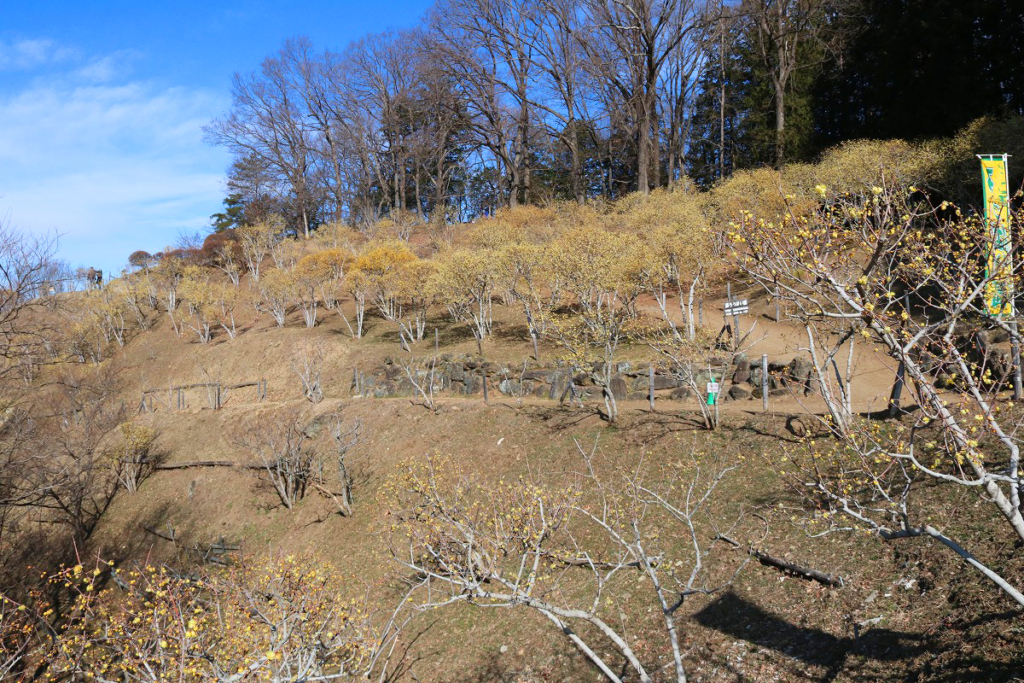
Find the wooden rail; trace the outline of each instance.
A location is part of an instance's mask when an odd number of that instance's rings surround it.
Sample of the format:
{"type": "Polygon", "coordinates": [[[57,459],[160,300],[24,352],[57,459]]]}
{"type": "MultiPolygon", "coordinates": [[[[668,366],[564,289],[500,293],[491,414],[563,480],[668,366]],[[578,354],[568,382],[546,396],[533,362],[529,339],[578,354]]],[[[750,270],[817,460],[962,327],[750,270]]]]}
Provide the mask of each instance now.
{"type": "Polygon", "coordinates": [[[140,413],[155,411],[154,399],[160,403],[164,403],[170,410],[170,397],[172,393],[175,398],[175,410],[181,410],[187,408],[187,402],[185,392],[194,389],[203,388],[208,390],[208,398],[211,408],[215,410],[220,409],[227,399],[228,391],[251,387],[256,387],[256,397],[258,402],[266,401],[267,389],[267,379],[261,379],[254,381],[248,381],[229,385],[219,382],[206,382],[183,385],[172,386],[167,389],[143,389],[138,409],[140,413]],[[159,396],[166,391],[168,396],[167,401],[162,401],[159,396]]]}

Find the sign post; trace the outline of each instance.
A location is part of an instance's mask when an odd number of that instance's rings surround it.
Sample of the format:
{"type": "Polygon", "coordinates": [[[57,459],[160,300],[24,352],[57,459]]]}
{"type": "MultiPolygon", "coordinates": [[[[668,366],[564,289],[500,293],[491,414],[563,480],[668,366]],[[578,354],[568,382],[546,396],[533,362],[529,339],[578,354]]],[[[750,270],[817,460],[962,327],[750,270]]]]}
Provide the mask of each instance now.
{"type": "Polygon", "coordinates": [[[707,397],[707,405],[712,406],[716,405],[718,395],[720,391],[720,386],[713,377],[706,385],[707,397]]]}
{"type": "Polygon", "coordinates": [[[1014,400],[1020,400],[1022,395],[1020,348],[1014,302],[1012,244],[1009,204],[1008,154],[978,154],[981,164],[985,218],[989,244],[985,275],[987,279],[984,297],[986,312],[995,319],[1007,321],[1012,331],[1011,338],[1014,371],[1014,400]]]}
{"type": "Polygon", "coordinates": [[[740,340],[739,315],[745,313],[749,313],[749,302],[745,299],[733,299],[731,293],[731,284],[727,284],[727,298],[724,307],[724,315],[726,319],[726,325],[728,326],[728,318],[732,316],[733,346],[733,351],[738,350],[740,340]]]}

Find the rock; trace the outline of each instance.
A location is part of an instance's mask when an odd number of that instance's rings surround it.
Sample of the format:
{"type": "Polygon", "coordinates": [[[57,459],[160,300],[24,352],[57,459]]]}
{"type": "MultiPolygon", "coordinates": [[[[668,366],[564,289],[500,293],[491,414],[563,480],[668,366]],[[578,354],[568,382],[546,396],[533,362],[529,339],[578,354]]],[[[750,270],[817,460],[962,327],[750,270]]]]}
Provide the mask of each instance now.
{"type": "Polygon", "coordinates": [[[554,400],[559,399],[566,389],[568,381],[568,377],[567,373],[557,372],[552,375],[550,382],[551,386],[548,396],[549,399],[554,400]]]}
{"type": "Polygon", "coordinates": [[[787,368],[787,376],[792,380],[799,385],[805,385],[810,378],[813,368],[811,361],[807,358],[802,356],[796,356],[790,363],[787,368]]]}
{"type": "Polygon", "coordinates": [[[656,390],[672,389],[679,386],[679,381],[674,377],[666,375],[654,375],[654,389],[656,390]]]}
{"type": "Polygon", "coordinates": [[[616,400],[621,400],[625,399],[628,393],[628,389],[625,380],[620,376],[616,376],[612,378],[609,389],[616,400]]]}
{"type": "Polygon", "coordinates": [[[669,398],[675,400],[683,400],[691,397],[693,394],[692,390],[688,387],[684,386],[681,386],[676,388],[670,393],[669,398]]]}
{"type": "Polygon", "coordinates": [[[467,373],[462,363],[448,363],[446,367],[445,374],[453,381],[464,381],[467,373]]]}
{"type": "Polygon", "coordinates": [[[994,328],[988,332],[988,338],[991,344],[1007,343],[1010,339],[1009,333],[1007,331],[1000,328],[994,328]]]}
{"type": "Polygon", "coordinates": [[[740,384],[749,381],[751,376],[751,371],[750,362],[745,359],[737,361],[736,368],[731,381],[735,384],[740,384]]]}
{"type": "Polygon", "coordinates": [[[475,375],[468,375],[466,379],[462,384],[462,392],[467,395],[470,395],[482,392],[482,385],[480,377],[475,375]]]}
{"type": "Polygon", "coordinates": [[[802,421],[797,417],[790,416],[787,420],[785,428],[798,438],[803,438],[806,436],[807,432],[806,428],[802,421]]]}
{"type": "Polygon", "coordinates": [[[751,389],[741,384],[734,384],[729,388],[727,396],[734,400],[740,400],[749,399],[752,393],[751,389]]]}
{"type": "Polygon", "coordinates": [[[518,381],[510,379],[503,379],[498,384],[498,388],[500,392],[508,396],[519,396],[522,389],[520,384],[518,381]]]}

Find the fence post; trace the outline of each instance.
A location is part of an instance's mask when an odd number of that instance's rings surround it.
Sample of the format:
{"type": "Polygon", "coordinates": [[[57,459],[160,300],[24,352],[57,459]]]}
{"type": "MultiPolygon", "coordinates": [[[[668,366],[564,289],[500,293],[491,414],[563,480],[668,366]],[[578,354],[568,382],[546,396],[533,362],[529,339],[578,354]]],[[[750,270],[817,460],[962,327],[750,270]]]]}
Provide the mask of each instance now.
{"type": "Polygon", "coordinates": [[[762,354],[762,396],[763,412],[768,412],[769,396],[769,388],[768,365],[768,358],[767,354],[762,354]]]}
{"type": "Polygon", "coordinates": [[[216,389],[216,404],[215,409],[218,410],[221,408],[222,402],[222,386],[218,381],[216,389]]]}
{"type": "Polygon", "coordinates": [[[698,302],[698,325],[703,328],[703,299],[701,298],[698,302]]]}
{"type": "Polygon", "coordinates": [[[1011,332],[1011,351],[1013,367],[1013,401],[1020,401],[1022,394],[1022,376],[1021,359],[1018,324],[1016,318],[1010,322],[1011,332]]]}
{"type": "MultiPolygon", "coordinates": [[[[889,418],[893,418],[897,417],[900,411],[900,404],[902,391],[905,381],[905,363],[901,360],[898,365],[895,381],[890,396],[887,414],[889,418]]],[[[910,310],[909,301],[909,294],[905,293],[903,298],[904,310],[909,319],[910,310]]],[[[906,322],[901,326],[901,330],[906,328],[906,322]]]]}
{"type": "MultiPolygon", "coordinates": [[[[738,350],[740,337],[739,322],[739,317],[734,306],[732,308],[733,313],[732,315],[733,321],[732,325],[733,337],[733,351],[738,350]]],[[[731,283],[727,283],[727,304],[730,304],[734,301],[731,293],[731,283]]],[[[726,315],[726,324],[728,324],[728,315],[726,315]]]]}
{"type": "Polygon", "coordinates": [[[654,377],[654,368],[653,364],[649,366],[649,399],[650,409],[652,413],[655,412],[655,396],[654,392],[655,390],[654,377]]]}
{"type": "Polygon", "coordinates": [[[483,396],[485,404],[489,403],[488,388],[487,375],[485,369],[481,367],[481,372],[483,392],[483,396]]]}

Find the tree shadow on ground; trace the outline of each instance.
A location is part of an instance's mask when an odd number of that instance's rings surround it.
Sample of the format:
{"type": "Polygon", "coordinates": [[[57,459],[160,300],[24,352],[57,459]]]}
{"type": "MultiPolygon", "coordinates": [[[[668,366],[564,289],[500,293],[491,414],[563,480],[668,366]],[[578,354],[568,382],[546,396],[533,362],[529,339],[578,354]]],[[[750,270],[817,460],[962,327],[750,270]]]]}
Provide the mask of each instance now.
{"type": "MultiPolygon", "coordinates": [[[[819,629],[792,624],[731,592],[717,599],[695,615],[694,619],[700,624],[729,636],[779,653],[808,665],[825,669],[819,683],[835,681],[842,673],[844,679],[867,682],[878,680],[881,672],[874,664],[891,667],[897,664],[904,665],[902,673],[893,672],[893,679],[916,680],[922,678],[949,683],[965,683],[969,681],[1015,681],[1024,671],[1018,662],[994,662],[969,654],[961,657],[945,658],[940,668],[928,661],[914,662],[923,655],[935,656],[941,652],[942,644],[936,636],[923,633],[907,633],[884,628],[872,628],[853,637],[836,636],[819,629]]],[[[1019,611],[987,616],[981,620],[1019,618],[1019,611]]]]}

